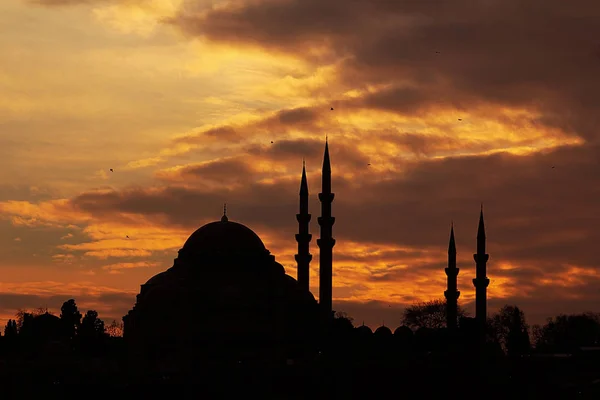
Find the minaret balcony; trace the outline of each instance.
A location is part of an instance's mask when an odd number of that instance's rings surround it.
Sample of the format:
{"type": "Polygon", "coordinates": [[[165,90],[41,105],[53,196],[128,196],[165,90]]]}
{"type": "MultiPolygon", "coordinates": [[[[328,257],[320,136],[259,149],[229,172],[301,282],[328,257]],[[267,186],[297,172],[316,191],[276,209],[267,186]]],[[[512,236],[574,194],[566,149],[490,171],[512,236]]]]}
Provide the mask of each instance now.
{"type": "Polygon", "coordinates": [[[487,278],[475,278],[474,280],[473,278],[473,283],[476,288],[487,288],[489,284],[490,280],[487,278]]]}
{"type": "Polygon", "coordinates": [[[457,276],[459,273],[459,268],[445,268],[445,272],[448,277],[457,277],[457,276]]]}
{"type": "Polygon", "coordinates": [[[325,248],[334,247],[336,240],[332,238],[319,238],[321,239],[317,239],[317,245],[321,248],[325,248]]]}
{"type": "Polygon", "coordinates": [[[320,202],[325,203],[329,203],[333,202],[335,195],[334,193],[319,193],[318,195],[320,202]]]}
{"type": "Polygon", "coordinates": [[[444,290],[444,295],[447,300],[457,300],[459,297],[460,293],[461,292],[457,291],[446,290],[445,292],[444,290]]]}
{"type": "Polygon", "coordinates": [[[296,254],[295,257],[296,262],[300,263],[307,262],[305,263],[309,263],[312,261],[312,257],[314,257],[310,254],[306,254],[302,253],[300,254],[296,254]]]}
{"type": "Polygon", "coordinates": [[[310,222],[311,218],[311,214],[305,213],[299,213],[301,214],[296,214],[297,221],[300,223],[306,223],[310,222]]]}
{"type": "Polygon", "coordinates": [[[296,241],[299,243],[306,242],[310,242],[312,238],[312,234],[304,233],[300,233],[295,235],[296,241]]]}

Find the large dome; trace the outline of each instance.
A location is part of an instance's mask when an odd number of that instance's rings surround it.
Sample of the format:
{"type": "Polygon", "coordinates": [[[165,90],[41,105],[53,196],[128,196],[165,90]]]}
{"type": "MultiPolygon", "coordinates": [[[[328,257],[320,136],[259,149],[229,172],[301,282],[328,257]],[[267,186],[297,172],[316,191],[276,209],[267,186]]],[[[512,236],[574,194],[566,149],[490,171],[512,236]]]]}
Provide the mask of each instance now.
{"type": "Polygon", "coordinates": [[[229,221],[225,216],[219,221],[210,223],[203,226],[197,230],[188,238],[183,247],[182,251],[186,252],[210,254],[211,253],[227,253],[264,254],[267,250],[264,244],[257,234],[253,232],[250,228],[238,223],[229,221]]]}

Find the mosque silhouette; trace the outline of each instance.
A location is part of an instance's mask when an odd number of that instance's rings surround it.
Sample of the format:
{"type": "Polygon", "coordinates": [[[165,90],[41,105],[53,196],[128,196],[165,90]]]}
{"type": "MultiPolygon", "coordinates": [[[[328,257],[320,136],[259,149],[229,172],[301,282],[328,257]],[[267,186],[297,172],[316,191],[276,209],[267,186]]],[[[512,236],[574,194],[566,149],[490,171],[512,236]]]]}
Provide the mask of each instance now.
{"type": "MultiPolygon", "coordinates": [[[[336,242],[331,231],[336,219],[332,216],[332,203],[335,196],[331,188],[331,166],[328,144],[326,140],[322,170],[322,189],[318,196],[321,203],[320,236],[316,241],[319,248],[319,303],[309,290],[310,243],[313,236],[308,232],[311,215],[308,211],[309,195],[305,164],[301,175],[299,212],[296,216],[299,226],[296,238],[298,249],[295,259],[297,263],[297,280],[285,273],[285,269],[266,248],[259,236],[246,226],[229,220],[225,207],[221,220],[204,225],[192,234],[179,251],[172,267],[154,276],[142,285],[134,306],[124,318],[124,339],[130,349],[140,357],[185,360],[192,362],[200,358],[213,358],[237,360],[241,357],[266,360],[275,358],[294,359],[311,356],[319,347],[319,343],[331,334],[333,317],[332,302],[332,253],[336,242]]],[[[477,234],[476,277],[472,280],[476,290],[476,318],[460,321],[485,342],[486,308],[486,293],[489,280],[486,275],[486,264],[488,259],[482,206],[477,234]]],[[[447,289],[444,293],[447,300],[447,332],[458,330],[457,303],[460,293],[457,289],[456,245],[452,225],[448,250],[447,289]]],[[[413,334],[407,326],[399,327],[393,333],[387,326],[381,326],[374,332],[376,337],[405,337],[413,334]]],[[[366,336],[373,334],[370,328],[364,325],[354,329],[359,335],[366,336]]]]}

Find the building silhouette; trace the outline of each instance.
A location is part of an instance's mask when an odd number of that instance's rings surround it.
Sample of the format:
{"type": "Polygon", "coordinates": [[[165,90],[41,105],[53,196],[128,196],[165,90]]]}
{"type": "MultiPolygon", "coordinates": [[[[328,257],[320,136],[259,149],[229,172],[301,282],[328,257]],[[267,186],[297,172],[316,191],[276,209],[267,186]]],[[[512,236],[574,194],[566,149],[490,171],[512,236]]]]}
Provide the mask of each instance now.
{"type": "Polygon", "coordinates": [[[232,221],[224,214],[220,220],[203,226],[191,235],[180,250],[173,266],[151,278],[142,286],[135,305],[124,318],[124,338],[134,353],[152,358],[174,357],[178,361],[210,358],[224,361],[231,357],[238,359],[242,357],[275,359],[288,357],[291,352],[299,351],[317,335],[319,315],[317,303],[313,295],[285,272],[284,268],[266,248],[261,239],[248,227],[232,221]]]}
{"type": "MultiPolygon", "coordinates": [[[[239,223],[230,221],[225,207],[221,220],[206,224],[194,232],[179,251],[172,267],[154,276],[142,285],[134,306],[124,318],[124,340],[139,354],[156,355],[177,354],[184,357],[211,356],[223,359],[229,354],[237,359],[243,356],[278,358],[295,357],[317,349],[324,334],[331,332],[333,316],[332,301],[333,249],[336,242],[332,231],[335,219],[332,215],[333,194],[328,140],[326,141],[322,168],[321,213],[318,222],[320,226],[319,251],[319,303],[309,289],[311,256],[309,225],[311,218],[308,208],[309,195],[305,164],[303,163],[299,195],[298,232],[295,236],[299,250],[295,257],[298,266],[297,280],[286,274],[284,268],[266,248],[261,239],[249,228],[239,223]]],[[[476,277],[473,281],[476,289],[476,321],[478,328],[484,327],[486,314],[486,289],[489,283],[486,273],[485,235],[482,209],[477,236],[476,277]]],[[[460,327],[457,320],[458,300],[460,293],[457,289],[456,245],[452,223],[448,250],[447,289],[444,294],[447,301],[446,316],[448,330],[457,331],[460,327]]],[[[408,327],[398,327],[394,331],[383,325],[375,330],[375,337],[397,337],[406,339],[408,327]]],[[[364,325],[355,329],[360,337],[374,336],[373,331],[364,325]]],[[[471,326],[470,322],[464,318],[460,325],[471,326]]],[[[421,332],[419,338],[429,334],[421,332]]],[[[481,337],[483,330],[476,334],[481,337]]]]}

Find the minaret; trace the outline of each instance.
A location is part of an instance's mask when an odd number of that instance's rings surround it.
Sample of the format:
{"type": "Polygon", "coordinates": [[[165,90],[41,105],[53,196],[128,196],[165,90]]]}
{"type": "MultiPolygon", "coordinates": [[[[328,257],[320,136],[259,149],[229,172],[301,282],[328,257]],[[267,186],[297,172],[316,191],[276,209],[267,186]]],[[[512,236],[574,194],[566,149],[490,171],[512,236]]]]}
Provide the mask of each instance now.
{"type": "Polygon", "coordinates": [[[326,141],[322,171],[322,191],[319,195],[319,199],[321,203],[321,216],[317,219],[320,226],[320,237],[317,241],[320,250],[319,257],[319,301],[325,321],[329,321],[332,310],[332,250],[335,244],[335,240],[332,235],[332,230],[335,220],[332,216],[331,205],[334,199],[334,193],[331,192],[331,169],[327,138],[326,141]]]}
{"type": "Polygon", "coordinates": [[[457,327],[457,307],[458,309],[457,301],[460,295],[460,291],[457,290],[457,276],[459,272],[459,268],[456,267],[456,250],[453,226],[452,222],[448,251],[448,267],[444,269],[447,276],[447,289],[444,293],[447,304],[446,316],[447,320],[447,326],[449,330],[454,331],[457,327]]]}
{"type": "Polygon", "coordinates": [[[487,316],[486,300],[486,292],[489,284],[489,280],[486,275],[486,264],[490,256],[486,252],[486,240],[483,213],[483,205],[481,205],[480,216],[477,237],[477,253],[473,255],[476,263],[476,278],[472,280],[476,290],[476,320],[482,332],[485,328],[487,316]]]}
{"type": "Polygon", "coordinates": [[[308,197],[309,195],[304,160],[303,165],[301,182],[299,196],[300,194],[300,205],[299,214],[295,214],[299,225],[299,233],[295,235],[298,246],[298,252],[295,256],[297,263],[297,279],[300,286],[307,291],[309,291],[309,266],[312,259],[312,256],[309,251],[309,243],[311,240],[312,236],[309,232],[309,223],[311,219],[311,214],[308,213],[308,197]]]}

